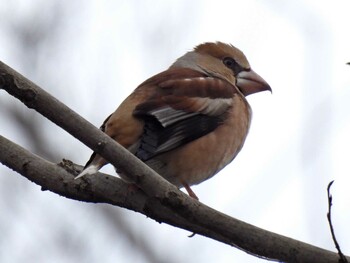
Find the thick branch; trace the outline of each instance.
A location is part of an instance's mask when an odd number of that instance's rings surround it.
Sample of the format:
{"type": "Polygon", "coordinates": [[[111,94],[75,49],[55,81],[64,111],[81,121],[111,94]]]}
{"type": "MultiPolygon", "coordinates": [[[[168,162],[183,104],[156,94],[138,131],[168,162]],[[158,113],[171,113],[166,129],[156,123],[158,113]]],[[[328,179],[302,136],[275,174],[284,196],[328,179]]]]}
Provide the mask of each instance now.
{"type": "Polygon", "coordinates": [[[62,168],[39,158],[2,137],[0,139],[0,161],[40,185],[45,189],[55,192],[66,197],[89,202],[104,202],[124,207],[144,214],[158,221],[163,222],[209,237],[244,250],[249,253],[265,258],[288,262],[337,262],[338,258],[337,254],[320,248],[266,231],[245,223],[214,210],[188,197],[149,168],[125,149],[74,112],[34,84],[4,64],[0,62],[0,87],[19,99],[29,107],[34,109],[64,129],[92,149],[100,154],[119,169],[126,171],[129,178],[139,186],[144,192],[138,191],[132,194],[128,193],[127,187],[122,181],[107,175],[101,176],[89,176],[83,180],[74,181],[73,176],[62,168]]]}

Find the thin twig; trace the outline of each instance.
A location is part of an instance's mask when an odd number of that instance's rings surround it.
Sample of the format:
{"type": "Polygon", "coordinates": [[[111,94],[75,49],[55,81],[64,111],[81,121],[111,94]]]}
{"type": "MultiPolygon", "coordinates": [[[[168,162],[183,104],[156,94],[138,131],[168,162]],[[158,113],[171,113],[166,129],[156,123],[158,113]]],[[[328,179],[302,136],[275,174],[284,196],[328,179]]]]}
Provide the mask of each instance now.
{"type": "Polygon", "coordinates": [[[330,193],[330,189],[332,185],[334,182],[334,180],[329,183],[327,188],[328,202],[328,210],[327,217],[329,224],[333,241],[338,252],[340,258],[339,261],[341,263],[348,263],[348,261],[347,259],[342,252],[335,236],[335,234],[332,222],[331,215],[332,200],[332,196],[330,193]]]}

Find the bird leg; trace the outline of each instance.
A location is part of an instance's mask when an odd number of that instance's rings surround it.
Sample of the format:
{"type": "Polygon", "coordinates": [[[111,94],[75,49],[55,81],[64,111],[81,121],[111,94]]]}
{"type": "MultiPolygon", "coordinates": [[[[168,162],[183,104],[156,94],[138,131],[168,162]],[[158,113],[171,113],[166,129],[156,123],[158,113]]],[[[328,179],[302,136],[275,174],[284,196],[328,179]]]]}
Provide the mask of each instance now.
{"type": "Polygon", "coordinates": [[[185,188],[189,195],[191,197],[198,201],[199,199],[196,195],[192,190],[188,184],[186,183],[182,183],[183,187],[185,188]]]}

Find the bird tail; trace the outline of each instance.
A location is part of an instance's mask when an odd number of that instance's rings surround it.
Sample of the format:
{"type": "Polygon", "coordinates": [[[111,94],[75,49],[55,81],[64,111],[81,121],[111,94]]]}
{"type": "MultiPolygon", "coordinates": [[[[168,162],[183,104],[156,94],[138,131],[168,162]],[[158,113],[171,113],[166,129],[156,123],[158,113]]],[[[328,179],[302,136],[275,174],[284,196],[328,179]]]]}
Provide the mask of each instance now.
{"type": "Polygon", "coordinates": [[[81,173],[77,176],[74,178],[76,179],[80,178],[86,175],[94,174],[106,164],[107,164],[106,160],[104,159],[100,156],[95,153],[94,152],[90,159],[85,166],[81,173]]]}

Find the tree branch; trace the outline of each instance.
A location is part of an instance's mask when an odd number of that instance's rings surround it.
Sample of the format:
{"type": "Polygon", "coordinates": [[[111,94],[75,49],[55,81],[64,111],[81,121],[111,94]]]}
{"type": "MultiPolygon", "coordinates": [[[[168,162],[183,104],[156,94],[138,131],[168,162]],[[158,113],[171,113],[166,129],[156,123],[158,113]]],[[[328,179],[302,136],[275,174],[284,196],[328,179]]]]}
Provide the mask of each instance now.
{"type": "Polygon", "coordinates": [[[139,212],[159,222],[164,222],[211,238],[236,247],[256,256],[268,259],[289,262],[337,262],[338,254],[305,243],[282,236],[250,225],[219,212],[187,196],[152,170],[129,152],[113,140],[59,101],[0,61],[0,87],[52,121],[108,160],[110,163],[126,173],[130,180],[134,182],[141,190],[130,193],[127,184],[117,178],[103,174],[88,176],[81,180],[73,180],[79,169],[76,165],[66,161],[60,165],[56,165],[34,155],[26,150],[0,136],[0,161],[37,184],[41,185],[43,189],[52,191],[68,198],[89,202],[102,202],[119,206],[139,212]]]}
{"type": "Polygon", "coordinates": [[[328,205],[328,210],[327,217],[329,224],[330,229],[332,238],[336,248],[338,252],[339,258],[339,263],[348,263],[347,259],[346,258],[342,252],[338,242],[336,238],[334,229],[333,227],[331,210],[332,204],[332,196],[330,192],[330,189],[332,185],[334,182],[334,180],[332,180],[328,185],[327,189],[328,205]]]}

